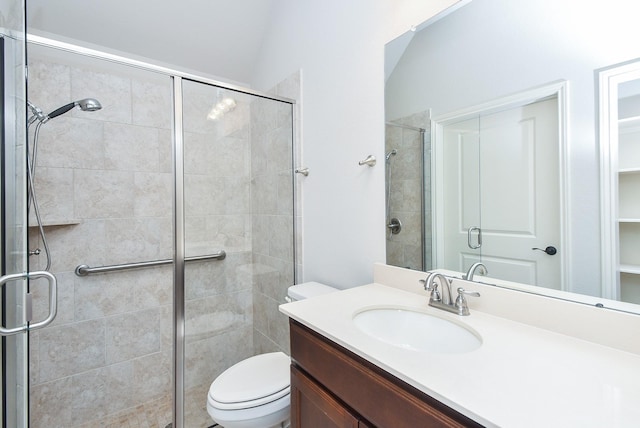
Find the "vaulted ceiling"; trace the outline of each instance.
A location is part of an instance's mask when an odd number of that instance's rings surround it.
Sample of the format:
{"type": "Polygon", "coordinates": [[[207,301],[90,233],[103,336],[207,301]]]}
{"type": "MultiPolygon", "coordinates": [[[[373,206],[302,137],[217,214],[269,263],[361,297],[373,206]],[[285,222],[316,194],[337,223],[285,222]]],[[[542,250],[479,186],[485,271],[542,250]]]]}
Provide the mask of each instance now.
{"type": "Polygon", "coordinates": [[[260,49],[264,35],[268,28],[274,0],[119,0],[97,1],[75,0],[29,0],[27,4],[27,24],[30,32],[43,35],[54,35],[137,55],[170,64],[239,82],[250,83],[255,61],[260,49]]]}

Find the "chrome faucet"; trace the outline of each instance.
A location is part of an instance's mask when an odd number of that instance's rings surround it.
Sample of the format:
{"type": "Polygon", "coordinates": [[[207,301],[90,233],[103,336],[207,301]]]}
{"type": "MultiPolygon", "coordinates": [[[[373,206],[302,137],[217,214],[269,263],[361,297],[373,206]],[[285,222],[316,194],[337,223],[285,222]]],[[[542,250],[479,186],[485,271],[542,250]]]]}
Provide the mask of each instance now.
{"type": "Polygon", "coordinates": [[[479,262],[476,262],[470,266],[467,272],[462,278],[464,280],[473,281],[473,278],[476,272],[476,270],[478,270],[478,274],[483,275],[487,275],[488,271],[486,267],[483,263],[479,262]]]}
{"type": "Polygon", "coordinates": [[[455,313],[462,316],[466,316],[470,314],[465,295],[479,297],[481,293],[466,291],[461,287],[457,288],[458,296],[454,302],[451,296],[451,281],[441,273],[433,272],[429,274],[426,280],[421,280],[424,284],[425,291],[431,291],[429,302],[429,306],[455,313]],[[446,294],[443,292],[444,296],[448,299],[446,303],[444,302],[438,289],[439,284],[447,289],[446,294]]]}

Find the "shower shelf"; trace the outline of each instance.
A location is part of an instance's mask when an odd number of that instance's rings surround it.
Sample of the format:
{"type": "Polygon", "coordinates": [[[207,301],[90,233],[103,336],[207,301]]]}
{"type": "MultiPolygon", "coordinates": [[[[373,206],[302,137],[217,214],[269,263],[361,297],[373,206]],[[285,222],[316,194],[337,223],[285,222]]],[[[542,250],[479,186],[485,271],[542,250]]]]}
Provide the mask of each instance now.
{"type": "MultiPolygon", "coordinates": [[[[43,226],[44,227],[70,226],[78,225],[78,224],[82,223],[82,220],[76,219],[62,219],[60,220],[54,219],[44,221],[43,226]]],[[[30,222],[28,228],[35,228],[39,226],[30,222]]]]}

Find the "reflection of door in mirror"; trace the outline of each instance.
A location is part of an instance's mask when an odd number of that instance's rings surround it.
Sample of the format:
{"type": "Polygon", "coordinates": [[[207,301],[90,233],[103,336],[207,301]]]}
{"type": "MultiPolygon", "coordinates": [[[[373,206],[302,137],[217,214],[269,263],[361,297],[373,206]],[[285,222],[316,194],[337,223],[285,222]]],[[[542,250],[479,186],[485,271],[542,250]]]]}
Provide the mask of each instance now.
{"type": "Polygon", "coordinates": [[[610,284],[602,290],[605,297],[633,303],[640,303],[640,199],[637,194],[640,187],[640,60],[619,65],[614,66],[600,72],[600,90],[601,138],[603,150],[602,179],[603,185],[602,192],[604,201],[610,201],[611,211],[603,211],[603,243],[610,245],[608,264],[616,269],[603,269],[604,278],[603,284],[610,284]]]}
{"type": "Polygon", "coordinates": [[[419,270],[427,270],[431,268],[431,235],[430,212],[430,174],[425,172],[430,164],[429,134],[425,129],[428,119],[428,112],[419,113],[388,123],[386,127],[385,153],[386,244],[387,264],[419,270]],[[427,195],[422,189],[429,189],[427,195]]]}
{"type": "Polygon", "coordinates": [[[439,241],[441,247],[435,251],[444,259],[436,265],[464,273],[474,262],[481,261],[486,265],[491,276],[515,282],[561,289],[561,257],[534,248],[558,247],[561,241],[560,200],[558,98],[552,97],[539,101],[494,112],[480,112],[474,117],[445,125],[443,129],[442,163],[444,215],[440,218],[444,239],[439,241]]]}

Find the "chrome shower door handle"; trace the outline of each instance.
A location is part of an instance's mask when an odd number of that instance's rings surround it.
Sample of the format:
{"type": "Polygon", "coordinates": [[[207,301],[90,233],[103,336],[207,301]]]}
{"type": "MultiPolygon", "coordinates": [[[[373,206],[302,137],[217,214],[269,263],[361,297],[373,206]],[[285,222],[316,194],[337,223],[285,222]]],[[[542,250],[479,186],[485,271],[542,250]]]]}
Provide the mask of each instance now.
{"type": "Polygon", "coordinates": [[[482,235],[481,228],[479,227],[473,226],[468,229],[467,233],[468,243],[468,247],[471,249],[479,249],[482,245],[482,235]],[[477,238],[476,245],[472,244],[472,240],[471,236],[474,231],[477,231],[477,238]]]}
{"type": "Polygon", "coordinates": [[[9,282],[28,279],[46,278],[49,286],[49,315],[43,320],[35,323],[31,323],[31,300],[32,298],[30,293],[26,294],[26,324],[22,326],[11,328],[0,326],[0,335],[5,336],[14,335],[20,333],[45,327],[51,323],[55,318],[57,313],[57,281],[54,275],[49,272],[43,271],[32,272],[13,274],[7,275],[0,277],[0,288],[9,282]]]}

